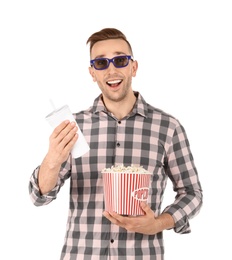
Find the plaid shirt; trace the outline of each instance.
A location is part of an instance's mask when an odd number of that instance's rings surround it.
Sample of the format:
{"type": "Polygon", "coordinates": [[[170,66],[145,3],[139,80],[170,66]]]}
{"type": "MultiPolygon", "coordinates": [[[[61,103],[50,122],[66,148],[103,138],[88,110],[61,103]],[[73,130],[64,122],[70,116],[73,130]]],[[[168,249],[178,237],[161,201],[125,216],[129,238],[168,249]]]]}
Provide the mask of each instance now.
{"type": "Polygon", "coordinates": [[[104,209],[103,186],[101,172],[103,168],[121,164],[128,165],[140,165],[153,174],[152,181],[152,186],[149,193],[148,203],[156,215],[161,214],[161,204],[168,177],[172,182],[176,197],[172,204],[165,208],[164,212],[171,214],[175,221],[174,231],[178,233],[190,233],[189,219],[198,214],[202,205],[202,191],[185,131],[179,121],[172,116],[146,103],[139,93],[135,92],[138,100],[131,113],[120,121],[107,111],[100,96],[94,101],[94,105],[87,110],[74,114],[78,124],[90,146],[90,151],[80,158],[75,159],[70,157],[61,167],[57,184],[55,188],[47,194],[41,195],[38,186],[38,175],[39,165],[34,171],[30,179],[29,190],[31,199],[36,206],[46,205],[56,198],[58,192],[66,180],[70,178],[70,202],[65,239],[60,259],[77,260],[90,260],[119,260],[129,259],[146,260],[151,259],[164,260],[164,249],[162,232],[155,235],[145,235],[138,233],[130,232],[111,223],[102,215],[104,209]]]}

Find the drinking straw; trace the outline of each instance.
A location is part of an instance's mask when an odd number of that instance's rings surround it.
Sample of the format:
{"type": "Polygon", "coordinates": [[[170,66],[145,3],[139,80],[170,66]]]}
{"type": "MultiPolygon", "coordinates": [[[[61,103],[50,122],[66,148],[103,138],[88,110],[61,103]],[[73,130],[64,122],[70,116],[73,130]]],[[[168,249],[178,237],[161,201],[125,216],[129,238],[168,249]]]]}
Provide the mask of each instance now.
{"type": "Polygon", "coordinates": [[[50,98],[49,100],[51,105],[54,111],[55,109],[56,111],[56,106],[54,104],[53,100],[50,98]]]}

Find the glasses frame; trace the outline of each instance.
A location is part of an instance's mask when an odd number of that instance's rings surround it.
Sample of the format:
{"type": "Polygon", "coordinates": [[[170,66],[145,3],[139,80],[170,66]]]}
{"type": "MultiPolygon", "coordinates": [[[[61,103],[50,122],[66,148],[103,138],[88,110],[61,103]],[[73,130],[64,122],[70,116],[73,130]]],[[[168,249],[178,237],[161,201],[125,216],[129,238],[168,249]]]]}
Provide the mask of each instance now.
{"type": "Polygon", "coordinates": [[[122,68],[128,66],[130,60],[134,61],[133,60],[133,57],[130,55],[118,55],[120,56],[116,56],[111,59],[107,58],[98,58],[91,60],[90,61],[90,65],[96,69],[97,70],[104,70],[108,68],[110,64],[110,63],[114,63],[112,64],[117,68],[122,68]],[[120,58],[121,57],[126,57],[128,59],[128,63],[127,61],[126,65],[122,66],[118,66],[115,64],[115,60],[116,58],[120,58]],[[107,62],[107,66],[103,68],[96,68],[95,65],[95,61],[99,61],[100,60],[106,60],[107,62]]]}

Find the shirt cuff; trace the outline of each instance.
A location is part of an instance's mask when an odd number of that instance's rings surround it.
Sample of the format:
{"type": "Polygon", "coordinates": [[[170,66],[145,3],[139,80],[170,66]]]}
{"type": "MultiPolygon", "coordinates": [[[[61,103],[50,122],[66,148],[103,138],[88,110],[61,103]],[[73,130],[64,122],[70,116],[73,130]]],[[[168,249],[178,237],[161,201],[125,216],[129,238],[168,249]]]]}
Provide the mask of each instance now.
{"type": "Polygon", "coordinates": [[[56,198],[59,188],[59,186],[57,185],[50,191],[49,192],[45,194],[41,194],[38,183],[38,177],[39,167],[37,167],[31,177],[29,186],[30,196],[34,204],[37,206],[45,205],[49,203],[56,198]]]}
{"type": "Polygon", "coordinates": [[[185,234],[190,233],[191,231],[189,221],[187,216],[183,209],[181,208],[177,205],[172,205],[167,207],[166,207],[163,212],[163,213],[167,213],[171,215],[173,218],[175,223],[175,227],[173,229],[176,233],[185,234]]]}

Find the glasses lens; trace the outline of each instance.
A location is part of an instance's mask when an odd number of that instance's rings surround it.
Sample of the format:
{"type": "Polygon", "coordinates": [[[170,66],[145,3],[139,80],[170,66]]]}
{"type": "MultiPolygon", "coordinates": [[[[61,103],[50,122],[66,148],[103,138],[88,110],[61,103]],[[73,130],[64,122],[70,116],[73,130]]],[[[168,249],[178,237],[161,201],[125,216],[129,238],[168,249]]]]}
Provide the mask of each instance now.
{"type": "Polygon", "coordinates": [[[119,67],[118,68],[127,66],[129,61],[128,57],[126,56],[118,56],[120,57],[115,57],[114,59],[114,63],[115,67],[119,67]]]}
{"type": "Polygon", "coordinates": [[[94,67],[97,69],[102,70],[100,69],[105,69],[108,65],[108,60],[103,58],[101,59],[96,59],[94,62],[94,67]]]}

